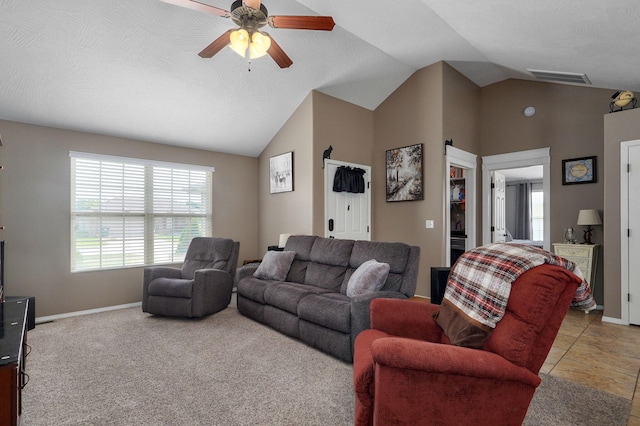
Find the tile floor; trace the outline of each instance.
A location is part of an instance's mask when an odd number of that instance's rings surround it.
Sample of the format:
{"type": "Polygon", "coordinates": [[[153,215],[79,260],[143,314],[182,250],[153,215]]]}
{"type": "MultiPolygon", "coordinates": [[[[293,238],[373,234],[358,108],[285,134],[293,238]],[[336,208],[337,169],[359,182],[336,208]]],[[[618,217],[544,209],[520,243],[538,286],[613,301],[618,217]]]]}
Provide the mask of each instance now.
{"type": "Polygon", "coordinates": [[[628,425],[640,425],[640,387],[638,380],[640,369],[640,326],[626,326],[602,322],[602,312],[586,314],[582,311],[570,309],[565,319],[541,372],[595,388],[632,400],[632,409],[628,425]]]}

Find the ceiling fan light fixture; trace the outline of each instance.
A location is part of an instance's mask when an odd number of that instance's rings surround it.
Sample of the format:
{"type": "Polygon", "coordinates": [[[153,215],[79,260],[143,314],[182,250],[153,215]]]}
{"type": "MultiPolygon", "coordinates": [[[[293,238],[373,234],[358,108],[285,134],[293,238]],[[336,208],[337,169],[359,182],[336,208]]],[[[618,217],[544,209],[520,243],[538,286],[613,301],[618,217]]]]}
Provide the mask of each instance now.
{"type": "Polygon", "coordinates": [[[249,46],[249,36],[248,32],[243,28],[239,29],[231,32],[230,37],[230,43],[229,47],[242,57],[246,57],[246,51],[249,46]]]}
{"type": "Polygon", "coordinates": [[[252,35],[252,41],[249,47],[251,59],[258,58],[266,55],[271,45],[271,41],[270,37],[257,31],[252,35]]]}

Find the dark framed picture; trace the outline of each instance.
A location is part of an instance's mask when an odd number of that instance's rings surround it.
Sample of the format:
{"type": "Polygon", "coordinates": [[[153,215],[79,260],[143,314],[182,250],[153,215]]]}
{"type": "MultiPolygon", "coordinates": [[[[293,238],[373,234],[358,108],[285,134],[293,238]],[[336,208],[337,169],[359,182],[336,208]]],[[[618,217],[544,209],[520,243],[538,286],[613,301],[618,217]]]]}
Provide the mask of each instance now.
{"type": "Polygon", "coordinates": [[[386,154],[386,202],[424,200],[423,187],[423,144],[416,144],[409,146],[387,150],[386,154]]]}
{"type": "Polygon", "coordinates": [[[288,152],[270,158],[270,166],[269,170],[270,176],[270,193],[274,193],[289,192],[294,190],[293,161],[293,152],[288,152]]]}
{"type": "Polygon", "coordinates": [[[586,157],[562,160],[562,176],[563,174],[562,184],[565,185],[589,183],[593,183],[597,182],[596,156],[589,156],[591,157],[586,157]]]}

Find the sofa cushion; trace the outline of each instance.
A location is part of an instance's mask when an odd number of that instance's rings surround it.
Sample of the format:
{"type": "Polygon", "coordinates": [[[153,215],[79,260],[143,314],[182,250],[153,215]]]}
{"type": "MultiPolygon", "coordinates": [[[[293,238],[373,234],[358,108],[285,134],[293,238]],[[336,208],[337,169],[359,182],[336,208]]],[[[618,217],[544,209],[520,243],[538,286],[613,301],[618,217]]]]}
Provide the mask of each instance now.
{"type": "Polygon", "coordinates": [[[278,284],[278,281],[274,281],[261,279],[251,276],[247,276],[237,283],[237,293],[253,301],[261,304],[265,304],[264,295],[265,289],[269,286],[278,284]]]}
{"type": "Polygon", "coordinates": [[[310,254],[314,243],[319,237],[315,236],[301,235],[293,235],[288,238],[284,248],[285,251],[294,251],[296,254],[296,260],[302,260],[306,261],[310,260],[310,254]]]}
{"type": "Polygon", "coordinates": [[[346,267],[348,266],[354,244],[354,240],[345,240],[329,238],[317,238],[313,245],[309,258],[312,262],[329,265],[346,267]]]}
{"type": "Polygon", "coordinates": [[[288,273],[296,253],[292,251],[268,251],[264,256],[262,261],[254,273],[254,277],[280,281],[284,281],[288,273]]]}
{"type": "Polygon", "coordinates": [[[346,291],[347,297],[352,297],[360,294],[364,294],[379,291],[385,283],[389,273],[390,265],[386,263],[377,262],[374,258],[361,264],[349,279],[346,291]]]}
{"type": "Polygon", "coordinates": [[[162,277],[154,280],[149,283],[148,294],[155,296],[183,298],[191,298],[192,296],[193,280],[188,279],[166,278],[162,277]]]}
{"type": "Polygon", "coordinates": [[[349,298],[343,294],[330,292],[332,293],[326,293],[306,296],[298,303],[298,316],[303,320],[345,333],[351,333],[351,302],[349,298]]]}
{"type": "Polygon", "coordinates": [[[266,287],[264,294],[264,300],[266,304],[270,305],[294,314],[298,314],[298,304],[304,297],[315,294],[316,294],[328,291],[321,288],[302,284],[285,282],[281,283],[272,282],[273,284],[266,287]]]}
{"type": "Polygon", "coordinates": [[[314,243],[313,247],[310,254],[310,261],[307,267],[304,283],[338,292],[343,284],[349,261],[350,256],[354,241],[326,238],[318,238],[314,243]]]}
{"type": "Polygon", "coordinates": [[[343,266],[335,266],[310,262],[307,267],[307,271],[305,279],[305,284],[316,287],[324,288],[325,289],[336,292],[340,292],[347,268],[343,266]]]}
{"type": "Polygon", "coordinates": [[[385,291],[400,291],[404,274],[408,263],[411,250],[410,246],[404,243],[390,242],[355,241],[351,256],[349,263],[349,270],[346,275],[346,279],[340,291],[346,294],[346,291],[351,274],[363,263],[371,259],[375,259],[380,262],[389,264],[390,271],[386,280],[381,289],[385,291]]]}
{"type": "Polygon", "coordinates": [[[350,267],[356,269],[363,263],[371,259],[375,259],[379,262],[388,263],[390,267],[390,273],[403,274],[407,266],[410,250],[410,246],[404,243],[390,242],[355,241],[349,262],[350,267]]]}
{"type": "Polygon", "coordinates": [[[319,237],[315,236],[294,235],[289,237],[284,249],[286,251],[294,251],[296,255],[289,270],[286,280],[289,282],[304,283],[308,264],[309,264],[311,250],[315,241],[319,237]]]}

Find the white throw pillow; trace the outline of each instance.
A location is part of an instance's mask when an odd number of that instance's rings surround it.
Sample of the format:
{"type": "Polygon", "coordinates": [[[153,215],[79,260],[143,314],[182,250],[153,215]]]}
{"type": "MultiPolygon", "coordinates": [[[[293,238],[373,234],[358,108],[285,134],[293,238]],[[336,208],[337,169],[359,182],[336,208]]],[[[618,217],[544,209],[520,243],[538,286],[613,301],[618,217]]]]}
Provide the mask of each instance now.
{"type": "Polygon", "coordinates": [[[262,261],[254,273],[254,277],[259,278],[281,281],[285,280],[295,256],[295,252],[291,251],[268,251],[264,256],[262,261]]]}
{"type": "Polygon", "coordinates": [[[377,262],[374,258],[361,264],[352,275],[349,280],[346,291],[347,296],[352,297],[359,294],[363,294],[378,291],[382,288],[387,279],[390,268],[390,264],[386,263],[377,262]]]}

